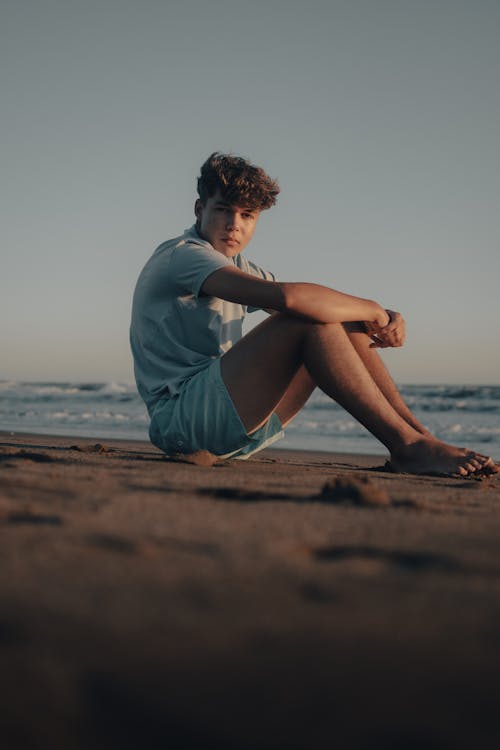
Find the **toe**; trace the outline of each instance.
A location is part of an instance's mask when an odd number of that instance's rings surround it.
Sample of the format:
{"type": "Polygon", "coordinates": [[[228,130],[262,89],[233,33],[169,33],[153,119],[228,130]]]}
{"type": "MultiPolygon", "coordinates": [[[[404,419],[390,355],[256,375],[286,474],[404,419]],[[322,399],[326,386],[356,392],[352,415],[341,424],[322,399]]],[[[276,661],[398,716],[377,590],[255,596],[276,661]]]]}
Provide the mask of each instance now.
{"type": "Polygon", "coordinates": [[[476,453],[474,453],[474,458],[469,461],[476,466],[475,472],[480,474],[491,473],[494,471],[494,467],[495,465],[491,457],[476,453]]]}
{"type": "Polygon", "coordinates": [[[491,457],[486,456],[482,457],[481,472],[488,475],[498,473],[500,467],[495,463],[491,457]]]}
{"type": "Polygon", "coordinates": [[[469,463],[473,466],[475,471],[482,470],[483,466],[483,463],[476,458],[472,459],[471,459],[469,463]]]}
{"type": "Polygon", "coordinates": [[[494,462],[492,460],[491,463],[489,463],[485,466],[483,470],[487,475],[491,475],[496,474],[500,472],[500,466],[494,462]]]}
{"type": "Polygon", "coordinates": [[[492,461],[491,456],[484,454],[480,454],[482,453],[475,452],[475,454],[478,458],[483,459],[486,461],[492,461]]]}

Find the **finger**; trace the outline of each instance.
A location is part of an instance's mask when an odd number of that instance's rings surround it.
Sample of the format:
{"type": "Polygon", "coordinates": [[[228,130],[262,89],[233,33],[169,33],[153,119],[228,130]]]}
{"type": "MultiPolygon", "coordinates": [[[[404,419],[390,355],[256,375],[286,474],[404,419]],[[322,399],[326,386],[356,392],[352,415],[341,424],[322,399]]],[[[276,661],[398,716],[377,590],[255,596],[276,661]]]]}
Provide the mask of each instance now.
{"type": "Polygon", "coordinates": [[[384,328],[384,331],[393,330],[398,327],[401,323],[402,319],[400,313],[390,310],[386,310],[389,316],[389,320],[387,324],[384,328]]]}
{"type": "Polygon", "coordinates": [[[394,346],[399,338],[393,333],[381,332],[377,337],[381,342],[387,346],[394,346]]]}

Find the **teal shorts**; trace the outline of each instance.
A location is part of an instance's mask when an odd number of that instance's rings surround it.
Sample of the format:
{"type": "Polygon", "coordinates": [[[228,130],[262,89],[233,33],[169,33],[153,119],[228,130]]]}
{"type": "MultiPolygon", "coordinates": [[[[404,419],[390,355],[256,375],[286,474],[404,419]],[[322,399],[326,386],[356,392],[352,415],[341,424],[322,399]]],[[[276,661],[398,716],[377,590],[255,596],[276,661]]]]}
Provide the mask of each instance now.
{"type": "Polygon", "coordinates": [[[206,450],[222,458],[234,458],[245,459],[280,439],[284,434],[279,417],[274,412],[263,426],[251,434],[247,434],[221,376],[220,359],[216,359],[205,369],[196,374],[183,384],[180,392],[173,397],[160,400],[155,406],[152,415],[149,433],[151,442],[167,454],[178,453],[191,453],[201,450],[206,450]]]}

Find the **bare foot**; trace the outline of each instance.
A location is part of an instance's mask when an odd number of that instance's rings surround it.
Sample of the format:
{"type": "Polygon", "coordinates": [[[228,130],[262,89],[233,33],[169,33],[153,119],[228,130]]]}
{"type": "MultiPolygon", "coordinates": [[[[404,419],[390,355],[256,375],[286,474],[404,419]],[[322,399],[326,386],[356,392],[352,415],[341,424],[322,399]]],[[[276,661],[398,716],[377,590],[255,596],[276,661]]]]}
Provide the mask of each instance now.
{"type": "Polygon", "coordinates": [[[425,438],[408,445],[402,446],[391,454],[390,466],[394,471],[404,473],[426,474],[463,477],[470,476],[488,476],[499,472],[500,468],[490,457],[479,454],[471,450],[448,445],[434,438],[425,438]]]}

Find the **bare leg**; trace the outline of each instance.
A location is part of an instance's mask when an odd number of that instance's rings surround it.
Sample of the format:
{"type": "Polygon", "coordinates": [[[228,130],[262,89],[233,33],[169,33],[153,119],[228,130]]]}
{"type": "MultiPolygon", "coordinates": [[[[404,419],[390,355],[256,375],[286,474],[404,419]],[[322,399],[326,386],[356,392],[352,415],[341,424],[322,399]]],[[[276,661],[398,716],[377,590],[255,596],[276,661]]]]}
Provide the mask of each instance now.
{"type": "MultiPolygon", "coordinates": [[[[401,417],[421,434],[432,438],[431,433],[419,422],[402,398],[383,361],[376,349],[370,348],[371,340],[366,333],[363,323],[347,323],[343,324],[351,342],[377,385],[389,402],[401,417]]],[[[288,389],[275,410],[285,427],[303,407],[314,390],[316,385],[304,366],[302,366],[294,377],[288,389]]]]}
{"type": "MultiPolygon", "coordinates": [[[[344,323],[344,327],[347,332],[351,342],[378,386],[394,409],[412,426],[420,433],[430,438],[436,439],[416,418],[402,398],[383,361],[375,347],[370,349],[371,339],[365,332],[364,323],[344,323]]],[[[477,454],[483,458],[488,458],[481,454],[477,454]]]]}
{"type": "Polygon", "coordinates": [[[402,398],[384,363],[376,349],[370,348],[371,340],[364,330],[364,325],[359,323],[344,323],[344,327],[348,334],[350,340],[377,385],[398,414],[421,434],[432,438],[431,433],[418,421],[402,398]]]}
{"type": "Polygon", "coordinates": [[[321,389],[345,408],[389,449],[395,470],[423,473],[467,474],[494,471],[492,459],[485,459],[472,452],[448,446],[422,434],[399,414],[384,395],[355,349],[342,325],[309,323],[284,315],[277,315],[261,323],[224,355],[221,362],[222,375],[238,412],[248,432],[257,429],[279,405],[304,363],[312,379],[321,389]]]}
{"type": "MultiPolygon", "coordinates": [[[[420,433],[429,437],[434,437],[416,418],[402,398],[384,363],[376,349],[370,347],[371,339],[366,333],[363,323],[347,323],[343,324],[351,342],[377,385],[391,405],[403,419],[420,433]]],[[[293,378],[288,389],[275,410],[284,426],[288,424],[303,407],[314,390],[316,385],[304,366],[302,366],[293,378]]]]}
{"type": "Polygon", "coordinates": [[[290,422],[303,407],[316,387],[315,383],[304,366],[302,365],[297,372],[285,394],[279,402],[275,410],[283,426],[286,427],[290,422]]]}

